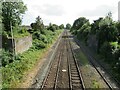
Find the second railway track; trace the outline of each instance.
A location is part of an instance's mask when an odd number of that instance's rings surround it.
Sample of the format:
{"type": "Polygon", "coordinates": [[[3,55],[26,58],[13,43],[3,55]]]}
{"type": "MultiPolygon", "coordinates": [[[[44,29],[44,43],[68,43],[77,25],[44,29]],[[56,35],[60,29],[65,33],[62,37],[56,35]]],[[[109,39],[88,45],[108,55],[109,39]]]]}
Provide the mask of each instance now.
{"type": "MultiPolygon", "coordinates": [[[[67,34],[69,33],[65,30],[61,39],[60,43],[59,43],[55,58],[54,59],[51,64],[50,69],[49,69],[47,74],[41,86],[41,90],[43,90],[49,88],[54,89],[52,90],[58,89],[69,88],[71,90],[77,90],[75,89],[84,90],[85,88],[84,81],[82,75],[81,69],[79,67],[75,56],[74,53],[72,45],[72,40],[70,40],[70,35],[67,34]]],[[[106,84],[110,90],[111,88],[112,90],[112,88],[105,78],[101,73],[96,67],[92,61],[89,61],[96,70],[97,72],[106,84]]]]}

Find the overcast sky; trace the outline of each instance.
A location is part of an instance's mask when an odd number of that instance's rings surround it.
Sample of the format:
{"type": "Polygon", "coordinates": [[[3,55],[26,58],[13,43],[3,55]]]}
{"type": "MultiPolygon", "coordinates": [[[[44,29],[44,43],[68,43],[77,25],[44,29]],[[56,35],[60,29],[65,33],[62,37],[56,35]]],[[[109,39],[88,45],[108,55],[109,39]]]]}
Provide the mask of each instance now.
{"type": "Polygon", "coordinates": [[[100,17],[104,17],[110,11],[112,12],[114,21],[115,20],[118,20],[118,4],[119,0],[23,0],[23,1],[27,6],[28,9],[23,17],[23,25],[29,25],[33,22],[35,22],[35,18],[38,16],[40,16],[42,19],[44,24],[47,25],[51,22],[52,23],[60,25],[60,24],[64,24],[68,23],[73,24],[74,20],[80,17],[87,17],[85,18],[90,19],[90,22],[99,18],[100,17]]]}

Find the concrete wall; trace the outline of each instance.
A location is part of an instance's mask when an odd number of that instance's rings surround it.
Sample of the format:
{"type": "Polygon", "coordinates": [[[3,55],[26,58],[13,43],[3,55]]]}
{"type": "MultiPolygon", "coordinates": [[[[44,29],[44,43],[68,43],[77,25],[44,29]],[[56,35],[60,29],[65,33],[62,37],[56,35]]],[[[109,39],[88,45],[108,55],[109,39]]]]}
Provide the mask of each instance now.
{"type": "Polygon", "coordinates": [[[32,35],[28,36],[26,36],[21,38],[17,38],[13,39],[13,46],[12,43],[12,39],[10,38],[8,39],[4,37],[2,39],[2,47],[6,49],[11,51],[15,50],[15,52],[16,54],[21,53],[29,49],[32,45],[32,35]]]}
{"type": "Polygon", "coordinates": [[[15,41],[15,50],[16,54],[21,53],[29,49],[32,45],[32,35],[28,36],[21,38],[19,38],[15,39],[14,43],[15,41]]]}

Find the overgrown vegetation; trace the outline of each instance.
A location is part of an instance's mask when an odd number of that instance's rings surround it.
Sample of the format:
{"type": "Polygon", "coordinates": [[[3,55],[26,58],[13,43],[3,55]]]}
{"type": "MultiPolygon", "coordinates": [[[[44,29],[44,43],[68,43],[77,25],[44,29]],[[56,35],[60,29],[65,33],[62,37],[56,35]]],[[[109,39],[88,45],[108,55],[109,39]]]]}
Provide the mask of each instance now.
{"type": "Polygon", "coordinates": [[[113,70],[114,74],[119,80],[120,82],[120,72],[119,74],[120,66],[120,22],[117,22],[113,21],[112,17],[112,13],[110,11],[106,17],[102,17],[97,20],[95,20],[91,25],[89,21],[89,20],[84,17],[81,17],[75,20],[71,29],[71,32],[75,35],[76,35],[78,39],[83,41],[87,44],[85,45],[90,44],[87,42],[89,35],[95,35],[98,43],[97,44],[97,53],[103,58],[105,62],[109,63],[109,64],[113,70]]]}
{"type": "MultiPolygon", "coordinates": [[[[32,68],[33,68],[37,61],[44,56],[44,53],[47,52],[50,47],[57,38],[62,31],[62,30],[64,27],[64,25],[62,24],[59,26],[55,24],[50,24],[49,26],[45,26],[43,23],[42,18],[41,20],[40,16],[37,17],[35,22],[31,24],[32,29],[27,30],[27,29],[21,26],[22,20],[21,18],[22,16],[25,12],[27,8],[22,1],[20,2],[2,2],[3,7],[2,8],[2,16],[0,16],[0,21],[2,18],[3,29],[4,27],[2,34],[4,37],[9,38],[7,37],[19,38],[30,35],[31,34],[33,38],[33,40],[32,47],[27,51],[22,54],[18,55],[16,55],[12,52],[9,50],[3,49],[1,50],[2,54],[2,67],[0,68],[0,72],[2,69],[2,82],[3,80],[2,87],[5,88],[14,88],[18,86],[26,72],[32,68]]],[[[7,43],[6,41],[5,43],[7,43]]]]}
{"type": "Polygon", "coordinates": [[[47,41],[50,43],[45,44],[45,43],[39,40],[36,41],[36,38],[33,42],[33,46],[27,51],[20,55],[16,56],[16,58],[11,64],[9,60],[13,60],[11,58],[13,57],[9,55],[11,55],[11,54],[7,52],[4,52],[2,58],[3,56],[3,62],[1,63],[5,66],[3,67],[2,68],[2,72],[3,78],[2,76],[3,80],[3,85],[2,83],[3,88],[8,88],[12,87],[10,88],[15,87],[13,88],[17,87],[17,86],[21,81],[26,72],[32,68],[36,63],[36,61],[37,61],[44,56],[44,53],[49,49],[50,45],[54,44],[53,43],[61,32],[63,30],[57,30],[55,33],[51,31],[48,31],[50,32],[46,34],[49,36],[49,40],[47,41]]]}
{"type": "Polygon", "coordinates": [[[70,30],[71,28],[71,24],[67,23],[66,25],[66,29],[70,30]]]}
{"type": "MultiPolygon", "coordinates": [[[[9,36],[11,37],[12,36],[11,32],[13,32],[11,30],[15,27],[21,25],[22,19],[21,18],[23,14],[24,14],[27,9],[27,8],[24,4],[23,2],[4,2],[6,1],[2,2],[2,15],[3,19],[2,17],[2,22],[4,26],[4,33],[5,33],[9,36]]],[[[18,32],[20,29],[17,29],[18,32]]]]}

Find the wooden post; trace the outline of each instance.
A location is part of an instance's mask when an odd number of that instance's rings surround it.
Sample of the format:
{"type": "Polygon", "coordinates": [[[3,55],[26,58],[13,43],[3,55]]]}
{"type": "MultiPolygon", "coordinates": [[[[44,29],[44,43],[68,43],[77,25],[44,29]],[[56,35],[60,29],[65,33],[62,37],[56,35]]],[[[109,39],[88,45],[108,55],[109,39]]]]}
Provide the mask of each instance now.
{"type": "Polygon", "coordinates": [[[13,36],[12,25],[11,21],[10,20],[11,32],[12,40],[12,44],[13,50],[12,48],[13,53],[12,51],[13,55],[13,60],[15,60],[15,49],[14,42],[13,38],[14,40],[13,36]]]}

